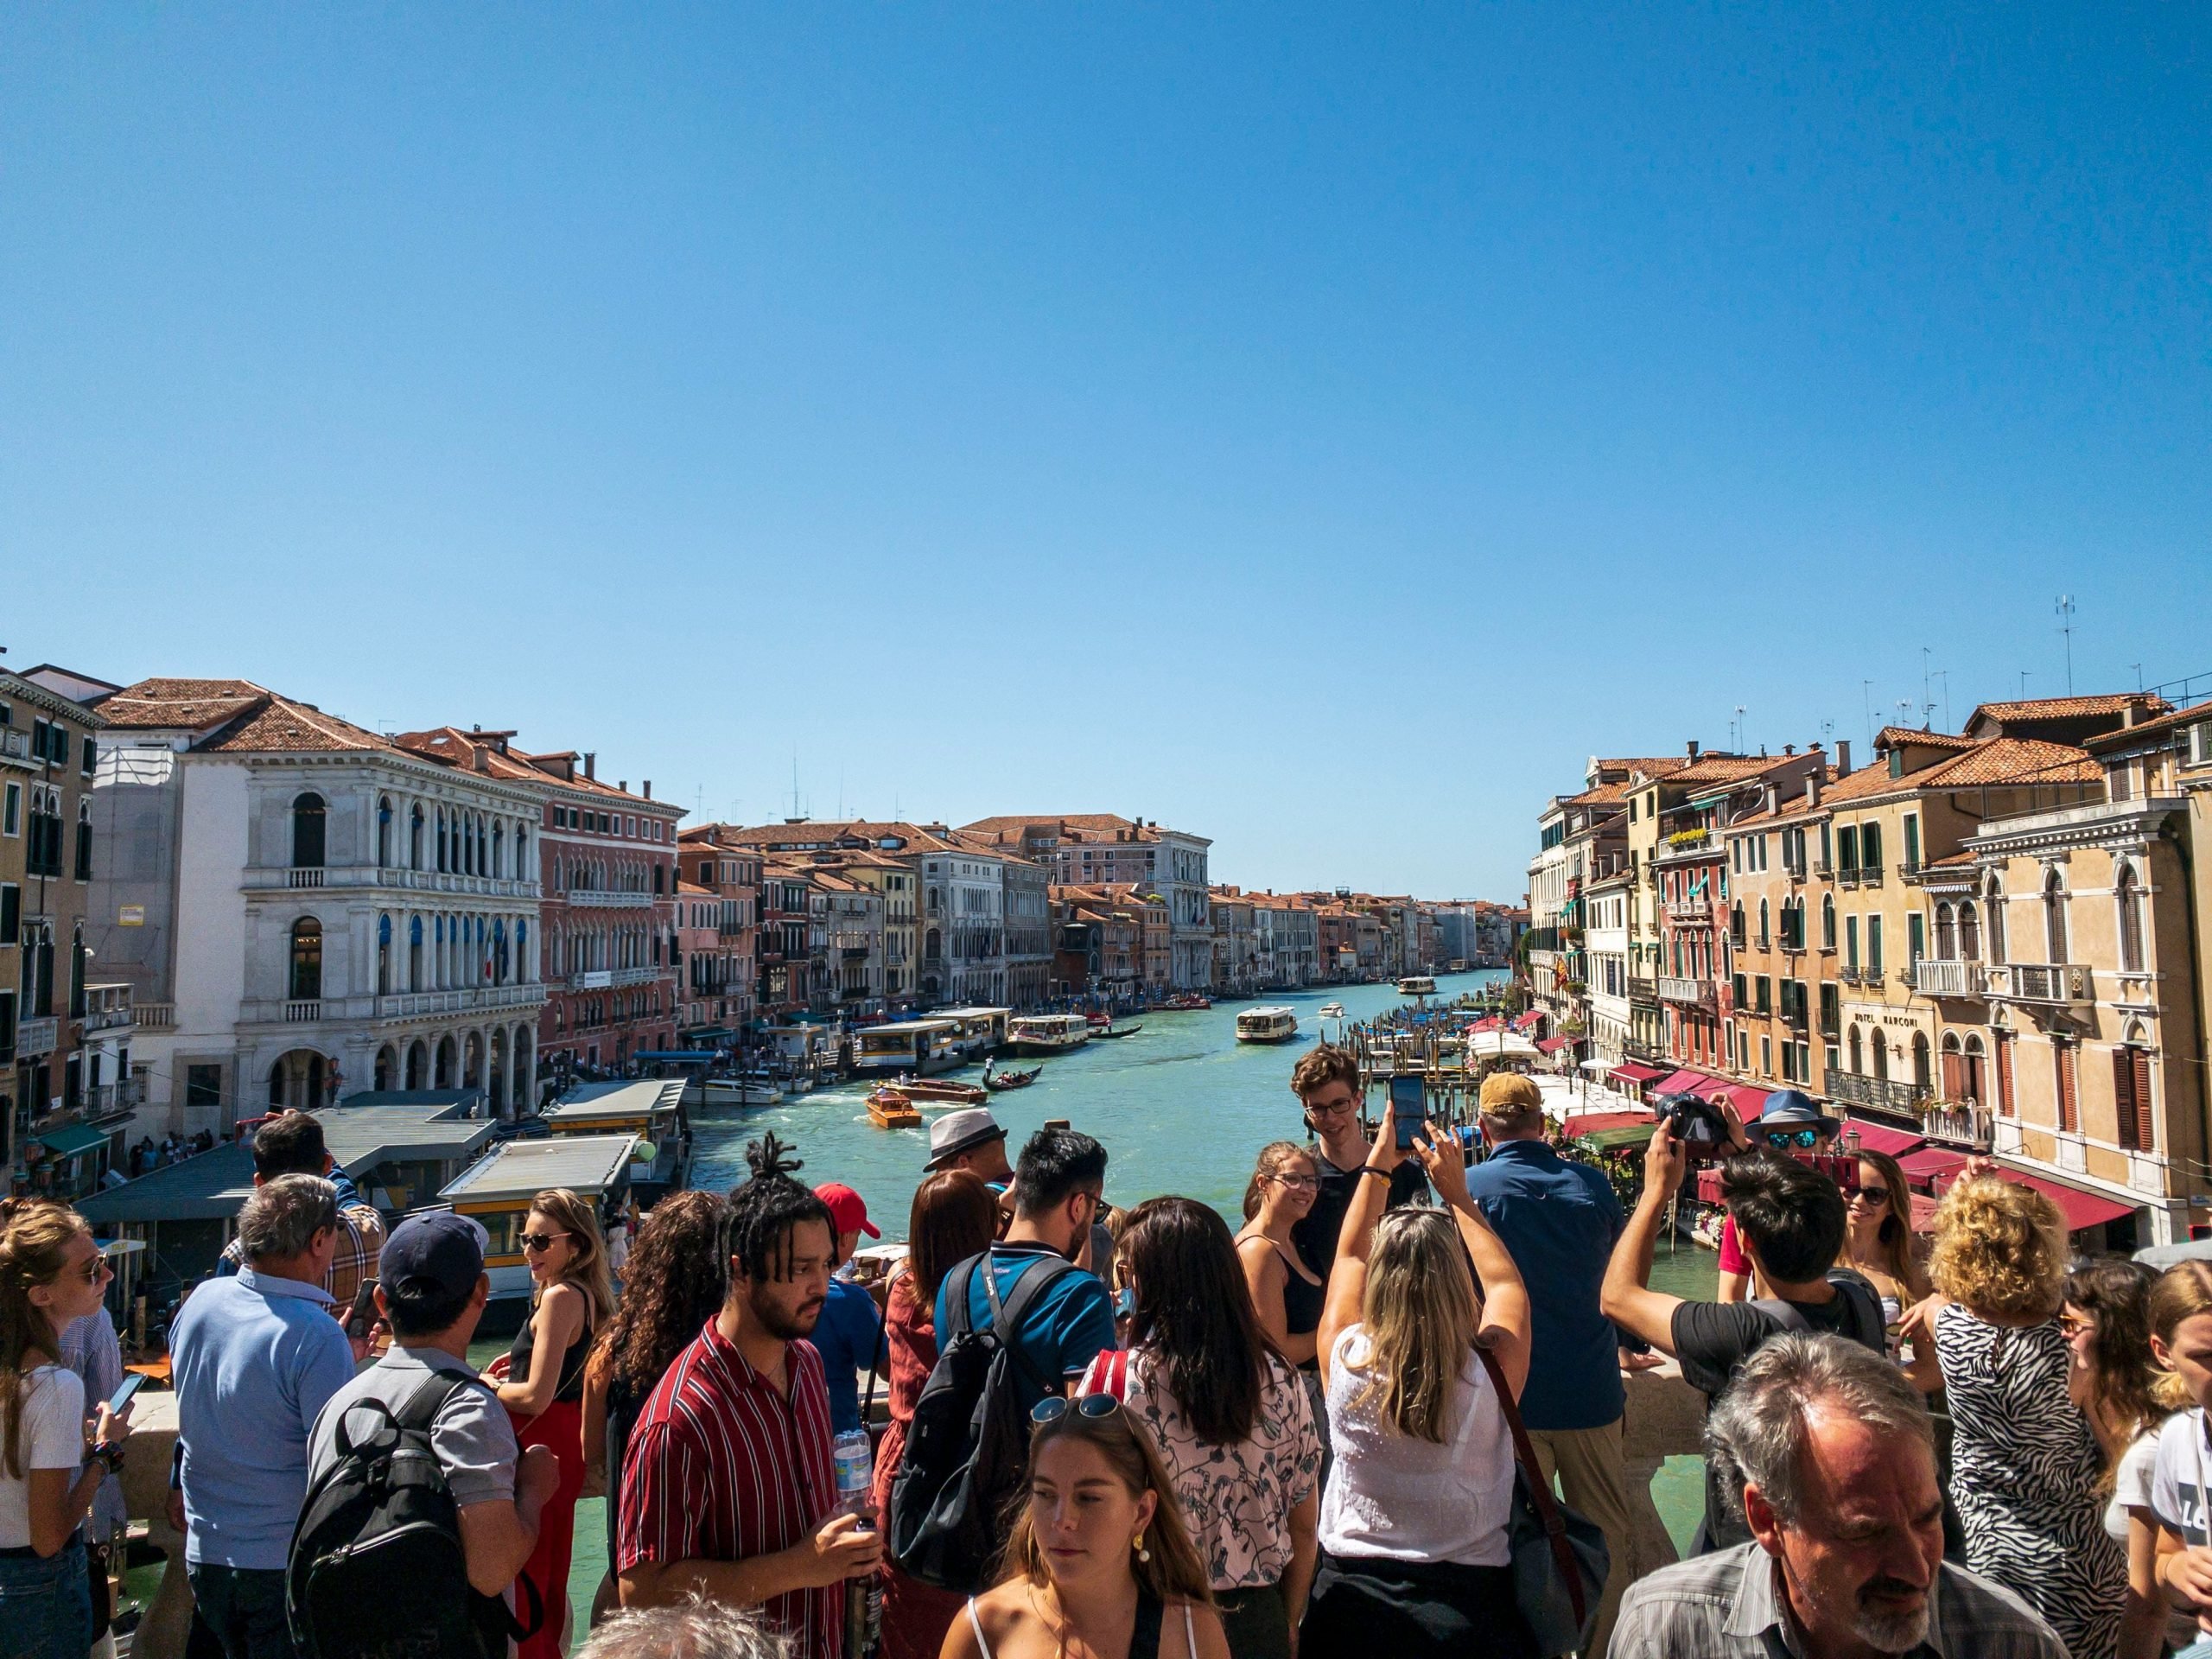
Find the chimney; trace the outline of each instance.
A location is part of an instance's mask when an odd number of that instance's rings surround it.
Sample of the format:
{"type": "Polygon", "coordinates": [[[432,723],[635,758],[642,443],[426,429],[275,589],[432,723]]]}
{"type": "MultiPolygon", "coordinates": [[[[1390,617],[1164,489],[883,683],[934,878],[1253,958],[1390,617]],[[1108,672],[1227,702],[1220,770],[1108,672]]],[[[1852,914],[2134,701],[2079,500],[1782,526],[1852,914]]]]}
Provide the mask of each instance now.
{"type": "Polygon", "coordinates": [[[1794,756],[1796,752],[1794,744],[1785,744],[1783,753],[1785,757],[1794,756]]]}
{"type": "Polygon", "coordinates": [[[652,798],[652,781],[647,779],[643,782],[642,789],[643,798],[648,800],[652,798]]]}
{"type": "Polygon", "coordinates": [[[2123,729],[2131,728],[2136,725],[2142,712],[2139,704],[2131,700],[2123,708],[2123,729]]]}
{"type": "Polygon", "coordinates": [[[1687,752],[1688,759],[1693,761],[1696,760],[1700,753],[1700,742],[1696,740],[1688,740],[1687,746],[1687,752]]]}
{"type": "Polygon", "coordinates": [[[1816,769],[1808,775],[1805,780],[1805,801],[1808,808],[1818,808],[1821,800],[1821,778],[1820,770],[1816,769]]]}
{"type": "Polygon", "coordinates": [[[1766,811],[1770,815],[1779,811],[1779,786],[1777,783],[1770,782],[1765,786],[1764,792],[1766,811]]]}
{"type": "Polygon", "coordinates": [[[619,780],[617,786],[618,791],[627,794],[626,780],[619,780]]]}
{"type": "Polygon", "coordinates": [[[583,757],[584,776],[588,779],[595,779],[595,752],[586,752],[583,757]]]}
{"type": "Polygon", "coordinates": [[[479,772],[488,772],[488,750],[481,744],[471,744],[471,751],[473,769],[479,772]]]}
{"type": "Polygon", "coordinates": [[[1851,769],[1851,758],[1850,743],[1848,740],[1838,740],[1836,746],[1836,768],[1840,776],[1848,774],[1851,769]]]}

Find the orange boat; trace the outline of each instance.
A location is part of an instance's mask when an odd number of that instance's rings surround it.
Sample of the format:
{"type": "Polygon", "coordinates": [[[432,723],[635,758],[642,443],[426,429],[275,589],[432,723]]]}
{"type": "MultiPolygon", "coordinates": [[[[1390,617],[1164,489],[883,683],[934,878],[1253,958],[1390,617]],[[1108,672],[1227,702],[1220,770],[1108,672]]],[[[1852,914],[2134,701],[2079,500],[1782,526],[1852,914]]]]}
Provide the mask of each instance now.
{"type": "Polygon", "coordinates": [[[885,1087],[871,1092],[867,1098],[868,1113],[872,1122],[878,1128],[891,1129],[919,1128],[923,1122],[922,1114],[906,1096],[895,1089],[885,1087]]]}

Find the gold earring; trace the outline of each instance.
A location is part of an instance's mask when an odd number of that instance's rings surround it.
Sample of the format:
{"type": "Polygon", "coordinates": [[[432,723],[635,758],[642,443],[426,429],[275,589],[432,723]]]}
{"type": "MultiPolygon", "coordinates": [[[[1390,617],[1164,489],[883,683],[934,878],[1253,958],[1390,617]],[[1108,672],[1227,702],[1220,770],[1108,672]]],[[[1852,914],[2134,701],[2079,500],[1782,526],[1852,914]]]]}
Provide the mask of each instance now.
{"type": "Polygon", "coordinates": [[[1148,1562],[1150,1559],[1149,1551],[1145,1548],[1143,1534],[1140,1531],[1132,1541],[1139,1561],[1148,1562]]]}

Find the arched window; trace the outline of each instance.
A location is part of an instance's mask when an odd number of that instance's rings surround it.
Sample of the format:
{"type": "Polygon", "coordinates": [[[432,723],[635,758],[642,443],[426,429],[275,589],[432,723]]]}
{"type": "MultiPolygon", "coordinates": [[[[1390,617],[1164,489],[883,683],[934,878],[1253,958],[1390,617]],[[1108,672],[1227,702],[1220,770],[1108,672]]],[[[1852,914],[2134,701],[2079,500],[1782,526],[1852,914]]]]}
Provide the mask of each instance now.
{"type": "Polygon", "coordinates": [[[408,988],[410,992],[423,989],[423,931],[421,916],[417,915],[409,918],[409,950],[408,988]]]}
{"type": "Polygon", "coordinates": [[[1731,940],[1734,946],[1741,950],[1746,944],[1746,931],[1745,913],[1741,901],[1737,901],[1732,906],[1730,920],[1731,940]]]}
{"type": "Polygon", "coordinates": [[[321,796],[308,791],[296,798],[291,807],[292,835],[292,866],[296,868],[320,868],[325,866],[326,830],[326,806],[321,796]]]}
{"type": "Polygon", "coordinates": [[[1821,944],[1823,949],[1833,950],[1836,946],[1836,913],[1833,894],[1823,894],[1821,918],[1821,944]]]}
{"type": "Polygon", "coordinates": [[[1758,902],[1758,942],[1761,949],[1766,949],[1770,942],[1770,912],[1768,901],[1763,898],[1758,902]]]}
{"type": "Polygon", "coordinates": [[[1872,1075],[1878,1079],[1886,1080],[1888,1077],[1887,1044],[1878,1029],[1873,1033],[1871,1046],[1872,1075]]]}
{"type": "Polygon", "coordinates": [[[380,868],[391,868],[393,809],[390,797],[379,797],[377,813],[377,861],[380,868]]]}
{"type": "Polygon", "coordinates": [[[531,879],[527,862],[529,832],[526,825],[518,823],[516,828],[513,841],[514,878],[522,880],[531,879]]]}
{"type": "Polygon", "coordinates": [[[516,925],[515,938],[515,978],[521,982],[529,982],[534,978],[528,954],[529,931],[527,922],[518,920],[516,925]]]}
{"type": "Polygon", "coordinates": [[[2115,886],[2120,966],[2124,971],[2140,971],[2144,966],[2142,893],[2131,865],[2122,865],[2115,886]]]}
{"type": "Polygon", "coordinates": [[[496,877],[503,877],[507,874],[505,866],[504,824],[495,823],[492,830],[489,874],[496,877]]]}
{"type": "Polygon", "coordinates": [[[1957,935],[1955,912],[1948,901],[1938,904],[1936,918],[1936,957],[1940,960],[1953,960],[1956,958],[1957,935]]]}
{"type": "Polygon", "coordinates": [[[1969,1034],[1965,1043],[1961,1063],[1960,1084],[1957,1092],[1959,1097],[1978,1105],[1985,1096],[1985,1051],[1982,1039],[1977,1034],[1969,1034]]]}
{"type": "Polygon", "coordinates": [[[74,879],[79,881],[89,881],[92,879],[93,834],[91,800],[87,798],[80,800],[76,827],[74,879]]]}
{"type": "Polygon", "coordinates": [[[391,949],[392,938],[391,918],[388,913],[379,916],[377,934],[377,987],[378,995],[389,995],[391,991],[391,949]]]}
{"type": "Polygon", "coordinates": [[[2068,963],[2069,939],[2064,887],[2058,872],[2053,869],[2046,874],[2043,890],[2043,902],[2046,938],[2047,961],[2054,964],[2068,963]]]}
{"type": "Polygon", "coordinates": [[[419,870],[423,868],[425,826],[424,815],[420,803],[410,805],[410,816],[409,868],[419,870]]]}
{"type": "Polygon", "coordinates": [[[2004,892],[1998,878],[1993,874],[1984,888],[1985,904],[1987,915],[1988,959],[1992,963],[2001,964],[2006,961],[2005,912],[2004,892]]]}
{"type": "Polygon", "coordinates": [[[302,917],[294,923],[290,931],[289,996],[291,1001],[317,1001],[321,997],[322,969],[322,935],[319,922],[312,917],[302,917]]]}
{"type": "Polygon", "coordinates": [[[1969,899],[1961,901],[1958,913],[1961,959],[1970,962],[1977,962],[1980,959],[1981,945],[1979,912],[1974,902],[1969,899]]]}
{"type": "Polygon", "coordinates": [[[440,873],[446,873],[449,871],[448,821],[444,808],[441,806],[435,809],[435,868],[440,873]]]}

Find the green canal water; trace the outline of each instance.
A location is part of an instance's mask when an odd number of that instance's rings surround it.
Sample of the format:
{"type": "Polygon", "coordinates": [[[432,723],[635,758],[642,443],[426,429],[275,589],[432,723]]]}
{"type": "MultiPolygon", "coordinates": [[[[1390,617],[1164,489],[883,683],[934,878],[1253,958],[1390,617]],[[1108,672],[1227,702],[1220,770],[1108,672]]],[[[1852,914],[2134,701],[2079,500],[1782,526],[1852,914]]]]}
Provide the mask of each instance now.
{"type": "MultiPolygon", "coordinates": [[[[1265,998],[1295,1010],[1300,1039],[1281,1046],[1239,1045],[1233,1037],[1236,1014],[1255,1003],[1225,1003],[1206,1011],[1144,1014],[1141,1033],[1047,1061],[1035,1085],[993,1097],[992,1110],[1009,1133],[1010,1155],[1047,1119],[1065,1119],[1104,1142],[1110,1154],[1107,1197],[1123,1206],[1169,1192],[1196,1198],[1235,1216],[1258,1147],[1272,1139],[1303,1137],[1302,1121],[1287,1082],[1297,1057],[1320,1037],[1319,1007],[1338,1001],[1356,1021],[1403,1001],[1390,985],[1328,988],[1265,998]]],[[[903,1240],[910,1203],[926,1156],[926,1130],[878,1130],[866,1118],[864,1085],[821,1090],[771,1108],[715,1112],[695,1118],[694,1186],[724,1191],[746,1177],[745,1144],[769,1129],[795,1146],[808,1185],[842,1180],[861,1192],[886,1241],[903,1240]]],[[[579,1504],[570,1589],[579,1634],[606,1564],[602,1499],[579,1504]]],[[[1703,1499],[1699,1459],[1671,1459],[1655,1483],[1655,1497],[1679,1547],[1686,1547],[1703,1499]]],[[[1686,1247],[1677,1257],[1662,1250],[1653,1282],[1680,1295],[1711,1298],[1715,1277],[1712,1255],[1686,1247]]],[[[1448,999],[1504,976],[1489,972],[1439,977],[1439,995],[1448,999]]],[[[950,1075],[972,1081],[979,1067],[950,1075]]],[[[486,1360],[505,1344],[485,1344],[486,1360]]]]}

